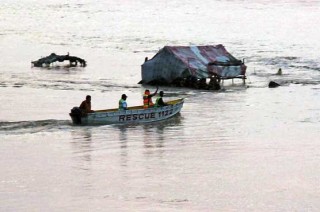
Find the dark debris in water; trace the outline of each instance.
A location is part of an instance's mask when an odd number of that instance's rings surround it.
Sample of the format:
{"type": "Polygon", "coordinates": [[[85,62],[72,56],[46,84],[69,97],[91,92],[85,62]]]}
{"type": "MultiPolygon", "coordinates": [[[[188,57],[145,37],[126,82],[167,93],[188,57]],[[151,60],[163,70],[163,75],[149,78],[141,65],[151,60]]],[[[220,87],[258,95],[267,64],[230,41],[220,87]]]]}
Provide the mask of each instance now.
{"type": "Polygon", "coordinates": [[[70,65],[70,67],[74,67],[78,65],[79,62],[80,66],[85,67],[87,64],[87,62],[83,59],[79,57],[74,56],[70,56],[69,53],[66,55],[58,55],[54,53],[51,53],[49,56],[41,58],[35,61],[30,62],[36,67],[50,66],[52,63],[59,62],[69,61],[70,65]]]}

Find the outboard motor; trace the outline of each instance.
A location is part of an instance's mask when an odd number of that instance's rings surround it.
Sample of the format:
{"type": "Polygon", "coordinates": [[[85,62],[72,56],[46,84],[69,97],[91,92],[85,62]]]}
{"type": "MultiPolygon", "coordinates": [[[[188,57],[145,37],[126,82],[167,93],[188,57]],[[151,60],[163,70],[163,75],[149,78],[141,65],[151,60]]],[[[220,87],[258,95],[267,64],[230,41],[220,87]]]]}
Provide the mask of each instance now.
{"type": "Polygon", "coordinates": [[[70,115],[72,119],[74,124],[81,124],[81,120],[82,112],[80,108],[78,107],[73,107],[71,110],[71,111],[70,115]]]}

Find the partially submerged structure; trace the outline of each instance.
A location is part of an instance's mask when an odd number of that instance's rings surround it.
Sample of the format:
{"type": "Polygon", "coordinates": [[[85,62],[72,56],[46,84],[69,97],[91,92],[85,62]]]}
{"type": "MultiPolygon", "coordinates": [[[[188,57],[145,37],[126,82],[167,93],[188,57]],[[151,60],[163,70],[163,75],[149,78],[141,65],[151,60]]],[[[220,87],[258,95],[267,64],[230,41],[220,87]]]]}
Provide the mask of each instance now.
{"type": "Polygon", "coordinates": [[[84,67],[87,65],[85,60],[81,58],[73,56],[69,56],[69,52],[67,55],[56,55],[55,53],[51,53],[49,56],[41,58],[35,61],[30,62],[36,67],[50,66],[52,63],[56,62],[60,62],[69,61],[70,66],[72,66],[73,67],[78,65],[79,62],[80,66],[84,67]]]}
{"type": "Polygon", "coordinates": [[[141,72],[142,76],[141,84],[166,84],[180,86],[195,87],[213,89],[219,89],[220,81],[226,79],[240,78],[245,80],[246,67],[243,61],[239,60],[234,57],[221,45],[195,46],[166,46],[163,48],[150,60],[146,59],[142,66],[141,72]],[[209,77],[211,80],[209,84],[204,83],[209,77]]]}

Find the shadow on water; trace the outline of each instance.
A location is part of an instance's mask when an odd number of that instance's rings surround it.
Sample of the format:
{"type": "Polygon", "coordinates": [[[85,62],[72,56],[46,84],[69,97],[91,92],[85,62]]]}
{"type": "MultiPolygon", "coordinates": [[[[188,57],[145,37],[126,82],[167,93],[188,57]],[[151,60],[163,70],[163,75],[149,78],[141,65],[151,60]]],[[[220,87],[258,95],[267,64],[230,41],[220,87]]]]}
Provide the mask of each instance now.
{"type": "Polygon", "coordinates": [[[128,166],[128,158],[129,152],[133,151],[134,149],[142,147],[145,151],[146,154],[149,154],[158,152],[165,147],[165,143],[168,137],[167,132],[168,129],[172,135],[173,128],[181,124],[183,117],[179,114],[169,119],[157,122],[150,123],[119,125],[105,125],[83,126],[73,126],[70,129],[72,140],[71,144],[72,144],[73,153],[78,156],[84,161],[90,161],[92,152],[99,151],[115,151],[120,153],[120,165],[124,167],[128,166]]]}
{"type": "Polygon", "coordinates": [[[127,147],[126,142],[128,142],[131,137],[132,134],[137,133],[134,131],[139,131],[139,136],[144,142],[146,148],[163,147],[163,143],[162,143],[165,139],[165,137],[166,129],[181,125],[183,118],[179,112],[178,114],[173,117],[169,119],[156,122],[138,124],[118,125],[112,125],[113,128],[119,129],[119,140],[121,143],[121,148],[125,148],[127,147]],[[160,142],[156,144],[152,141],[157,140],[155,141],[160,142]],[[148,137],[150,136],[154,136],[156,137],[148,138],[148,137]],[[143,133],[140,132],[142,131],[143,133]]]}
{"type": "Polygon", "coordinates": [[[115,125],[111,127],[114,128],[119,129],[119,136],[120,154],[121,158],[120,160],[121,166],[127,167],[128,163],[128,152],[130,152],[137,148],[141,148],[146,156],[155,154],[160,156],[164,153],[165,149],[166,142],[169,142],[168,136],[172,135],[173,128],[180,125],[183,119],[180,113],[175,116],[169,119],[158,122],[130,125],[115,125]]]}
{"type": "Polygon", "coordinates": [[[92,142],[93,144],[92,133],[92,128],[86,127],[82,127],[82,129],[80,130],[75,130],[71,131],[71,132],[73,140],[71,143],[73,151],[74,149],[74,154],[79,155],[83,161],[87,161],[87,162],[91,161],[91,151],[93,151],[92,142]]]}
{"type": "Polygon", "coordinates": [[[125,126],[118,126],[119,130],[119,136],[120,154],[120,165],[123,167],[127,167],[128,165],[128,128],[125,126]]]}

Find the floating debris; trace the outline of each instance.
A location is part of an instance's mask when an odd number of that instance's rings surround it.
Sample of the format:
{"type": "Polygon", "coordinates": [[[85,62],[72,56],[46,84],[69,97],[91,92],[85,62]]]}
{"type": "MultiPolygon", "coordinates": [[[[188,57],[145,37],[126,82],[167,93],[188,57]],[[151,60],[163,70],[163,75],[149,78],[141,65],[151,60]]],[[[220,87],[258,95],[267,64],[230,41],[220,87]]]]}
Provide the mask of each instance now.
{"type": "Polygon", "coordinates": [[[269,88],[275,88],[280,86],[280,84],[273,81],[270,81],[268,85],[269,88]]]}
{"type": "Polygon", "coordinates": [[[41,58],[38,60],[30,62],[32,63],[34,67],[38,67],[49,66],[53,63],[56,62],[60,62],[69,61],[70,67],[74,67],[78,65],[78,63],[79,63],[81,67],[85,67],[87,65],[85,60],[81,58],[73,56],[70,56],[69,53],[66,55],[58,55],[54,53],[51,53],[49,56],[41,58]]]}

